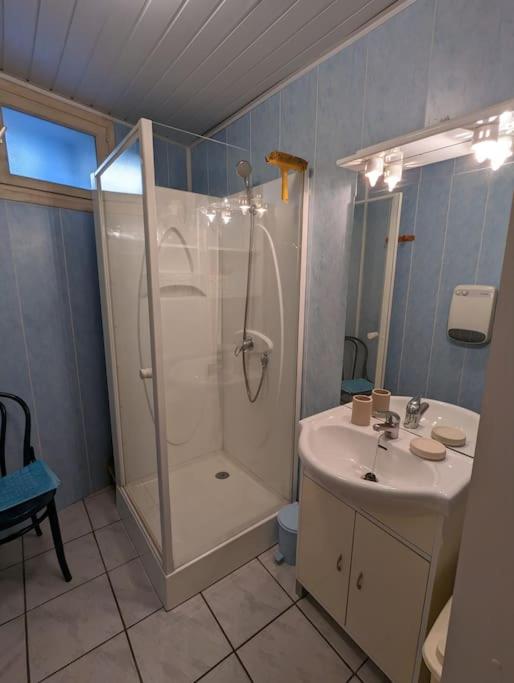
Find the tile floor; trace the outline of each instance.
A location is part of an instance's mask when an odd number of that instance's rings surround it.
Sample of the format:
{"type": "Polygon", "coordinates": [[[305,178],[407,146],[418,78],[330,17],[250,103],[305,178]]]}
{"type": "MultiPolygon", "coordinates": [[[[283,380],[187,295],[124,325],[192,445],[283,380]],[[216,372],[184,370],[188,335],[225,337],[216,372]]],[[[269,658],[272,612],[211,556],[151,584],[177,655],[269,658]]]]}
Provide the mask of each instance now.
{"type": "Polygon", "coordinates": [[[66,584],[60,576],[47,523],[42,538],[32,535],[0,548],[0,683],[34,683],[44,680],[53,683],[87,683],[100,680],[112,683],[183,683],[201,680],[205,683],[279,683],[290,682],[385,683],[386,677],[312,599],[295,596],[294,568],[273,563],[273,548],[169,612],[163,610],[117,514],[113,492],[109,488],[60,512],[61,526],[73,581],[66,584]]]}

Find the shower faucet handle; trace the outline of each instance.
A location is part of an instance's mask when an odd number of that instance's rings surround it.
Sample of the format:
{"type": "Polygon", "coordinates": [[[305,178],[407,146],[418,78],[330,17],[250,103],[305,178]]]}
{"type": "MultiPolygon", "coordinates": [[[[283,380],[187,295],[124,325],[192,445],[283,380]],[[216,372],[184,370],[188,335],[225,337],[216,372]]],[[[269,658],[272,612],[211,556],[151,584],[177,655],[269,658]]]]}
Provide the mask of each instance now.
{"type": "Polygon", "coordinates": [[[234,350],[234,354],[236,357],[240,355],[240,353],[254,348],[254,342],[252,337],[245,337],[240,345],[237,345],[234,350]]]}

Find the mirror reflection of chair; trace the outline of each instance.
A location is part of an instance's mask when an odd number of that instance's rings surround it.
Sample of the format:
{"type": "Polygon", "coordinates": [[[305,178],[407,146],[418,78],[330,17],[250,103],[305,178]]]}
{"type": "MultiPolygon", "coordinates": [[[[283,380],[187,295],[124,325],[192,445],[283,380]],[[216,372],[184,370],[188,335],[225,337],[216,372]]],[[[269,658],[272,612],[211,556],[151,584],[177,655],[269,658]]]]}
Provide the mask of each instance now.
{"type": "Polygon", "coordinates": [[[341,386],[341,404],[350,402],[355,395],[370,395],[375,385],[369,380],[367,368],[368,354],[368,350],[367,346],[361,339],[351,336],[345,336],[345,350],[343,360],[343,366],[341,386]],[[347,349],[351,351],[352,355],[351,372],[351,377],[345,379],[345,367],[346,353],[347,349]]]}
{"type": "Polygon", "coordinates": [[[8,532],[0,540],[1,545],[24,535],[34,529],[39,537],[43,534],[39,525],[48,517],[52,536],[59,565],[65,581],[69,582],[72,578],[66,561],[58,517],[54,499],[60,480],[42,460],[36,460],[34,449],[31,444],[31,418],[28,406],[24,400],[13,394],[0,392],[0,398],[15,402],[22,408],[25,419],[23,446],[23,467],[8,474],[6,467],[6,439],[8,414],[4,403],[0,403],[0,532],[8,532]]]}

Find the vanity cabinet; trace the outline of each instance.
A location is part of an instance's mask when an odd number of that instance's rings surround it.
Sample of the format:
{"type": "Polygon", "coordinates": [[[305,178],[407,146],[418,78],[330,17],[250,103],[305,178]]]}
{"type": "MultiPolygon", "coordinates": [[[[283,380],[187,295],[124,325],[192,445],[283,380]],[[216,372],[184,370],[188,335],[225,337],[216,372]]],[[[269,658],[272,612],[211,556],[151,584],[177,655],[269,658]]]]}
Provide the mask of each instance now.
{"type": "Polygon", "coordinates": [[[309,586],[312,593],[319,603],[325,607],[339,623],[344,622],[347,600],[351,561],[355,511],[344,503],[328,493],[308,478],[304,478],[301,502],[301,530],[297,558],[297,576],[302,585],[309,586]]]}
{"type": "Polygon", "coordinates": [[[426,514],[416,517],[390,515],[354,508],[349,502],[339,499],[304,473],[301,488],[299,533],[297,559],[297,577],[299,585],[311,594],[394,683],[415,683],[429,681],[428,672],[422,663],[421,648],[428,630],[450,596],[452,591],[462,524],[463,508],[452,518],[426,514]]]}
{"type": "Polygon", "coordinates": [[[347,607],[346,630],[374,660],[396,682],[410,682],[414,672],[418,639],[429,572],[429,563],[402,543],[357,513],[355,525],[355,536],[347,607]]]}

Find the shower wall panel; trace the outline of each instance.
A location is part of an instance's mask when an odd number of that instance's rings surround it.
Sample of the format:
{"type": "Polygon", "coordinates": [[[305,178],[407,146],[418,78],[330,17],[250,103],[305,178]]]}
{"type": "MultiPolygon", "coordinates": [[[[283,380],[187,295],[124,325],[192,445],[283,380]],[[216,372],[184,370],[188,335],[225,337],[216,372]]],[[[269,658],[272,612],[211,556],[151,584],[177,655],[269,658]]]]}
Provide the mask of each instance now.
{"type": "Polygon", "coordinates": [[[285,500],[290,500],[295,442],[296,374],[297,363],[301,219],[303,190],[302,176],[289,175],[289,203],[281,202],[281,180],[275,180],[254,188],[255,196],[262,196],[261,202],[268,208],[262,217],[256,216],[253,261],[253,275],[250,288],[248,333],[255,341],[255,351],[248,354],[252,392],[257,387],[260,375],[260,352],[271,346],[270,359],[262,392],[255,403],[250,403],[247,397],[242,369],[242,358],[234,356],[234,347],[241,342],[243,328],[250,222],[250,215],[234,215],[221,232],[222,257],[221,264],[222,296],[223,392],[222,408],[224,449],[226,453],[285,500]]]}
{"type": "Polygon", "coordinates": [[[209,202],[209,197],[178,190],[156,187],[158,229],[160,297],[166,396],[168,449],[172,468],[222,448],[221,409],[219,378],[220,311],[218,265],[219,255],[217,226],[210,224],[204,212],[209,202]]]}

